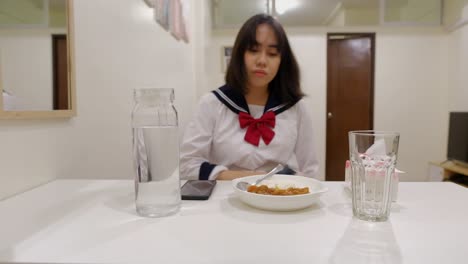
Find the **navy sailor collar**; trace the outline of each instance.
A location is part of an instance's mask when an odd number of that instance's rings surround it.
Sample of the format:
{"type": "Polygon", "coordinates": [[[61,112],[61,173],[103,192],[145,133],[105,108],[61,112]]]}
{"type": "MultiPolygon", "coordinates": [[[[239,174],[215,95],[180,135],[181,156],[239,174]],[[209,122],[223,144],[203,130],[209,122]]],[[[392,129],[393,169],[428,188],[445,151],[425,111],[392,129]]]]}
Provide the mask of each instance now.
{"type": "MultiPolygon", "coordinates": [[[[244,112],[250,114],[249,108],[246,101],[244,96],[240,93],[234,89],[227,85],[225,85],[211,92],[227,107],[232,111],[237,114],[244,112]]],[[[270,93],[266,104],[264,110],[264,114],[268,111],[273,111],[277,115],[295,105],[297,101],[285,103],[281,103],[279,99],[274,93],[270,93]]]]}

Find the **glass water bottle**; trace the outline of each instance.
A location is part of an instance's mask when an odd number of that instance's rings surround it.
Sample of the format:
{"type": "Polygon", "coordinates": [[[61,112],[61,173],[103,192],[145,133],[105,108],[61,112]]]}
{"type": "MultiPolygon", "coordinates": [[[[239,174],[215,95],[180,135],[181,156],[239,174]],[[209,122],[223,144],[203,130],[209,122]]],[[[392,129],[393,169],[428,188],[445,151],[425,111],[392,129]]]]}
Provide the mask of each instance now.
{"type": "Polygon", "coordinates": [[[132,114],[133,142],[133,153],[135,176],[135,192],[136,210],[139,215],[149,217],[160,217],[176,213],[179,210],[181,202],[179,171],[179,157],[178,124],[177,112],[173,104],[174,96],[174,90],[170,88],[154,88],[150,89],[135,89],[134,93],[135,105],[132,114]]]}

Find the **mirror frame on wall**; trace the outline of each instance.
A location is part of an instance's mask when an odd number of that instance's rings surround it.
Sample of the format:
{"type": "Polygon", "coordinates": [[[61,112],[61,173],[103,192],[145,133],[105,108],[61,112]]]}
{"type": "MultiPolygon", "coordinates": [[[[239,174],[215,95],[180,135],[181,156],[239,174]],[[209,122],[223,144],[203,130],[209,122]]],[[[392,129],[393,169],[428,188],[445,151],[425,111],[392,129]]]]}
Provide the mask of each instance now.
{"type": "MultiPolygon", "coordinates": [[[[67,0],[67,35],[68,75],[69,97],[69,101],[70,105],[69,109],[65,110],[30,111],[3,111],[3,96],[0,97],[0,119],[42,119],[65,118],[70,118],[76,116],[76,103],[75,80],[75,72],[74,39],[74,23],[73,0],[67,0]]],[[[1,69],[0,70],[0,90],[2,90],[1,86],[2,82],[1,69]]]]}

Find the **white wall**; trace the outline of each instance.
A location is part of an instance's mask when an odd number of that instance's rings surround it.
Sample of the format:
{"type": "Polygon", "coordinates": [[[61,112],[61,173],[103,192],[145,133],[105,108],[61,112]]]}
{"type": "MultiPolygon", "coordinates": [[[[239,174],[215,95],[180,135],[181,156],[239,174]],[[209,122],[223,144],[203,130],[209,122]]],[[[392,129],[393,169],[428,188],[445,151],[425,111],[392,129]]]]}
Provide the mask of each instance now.
{"type": "Polygon", "coordinates": [[[189,44],[175,41],[170,34],[152,20],[152,12],[143,1],[134,0],[102,1],[97,2],[75,1],[76,19],[80,24],[76,29],[77,56],[78,116],[73,136],[75,141],[81,142],[74,147],[68,167],[67,174],[72,177],[107,178],[132,178],[130,116],[133,104],[133,89],[143,87],[175,87],[176,107],[178,111],[182,129],[186,122],[194,101],[195,87],[194,82],[192,50],[193,38],[189,44]],[[102,16],[102,10],[106,10],[106,18],[102,16]]]}
{"type": "Polygon", "coordinates": [[[1,87],[16,97],[16,102],[15,109],[10,110],[52,110],[52,38],[50,34],[42,34],[38,33],[26,34],[9,34],[0,32],[0,73],[1,87]]]}
{"type": "Polygon", "coordinates": [[[70,151],[64,145],[66,141],[66,134],[69,134],[71,130],[71,122],[67,121],[10,121],[0,120],[0,200],[18,192],[26,190],[51,180],[59,176],[59,168],[64,160],[64,155],[69,155],[70,151]]]}
{"type": "Polygon", "coordinates": [[[445,161],[446,153],[448,118],[448,92],[447,85],[448,81],[447,38],[445,34],[434,33],[420,34],[378,34],[376,44],[377,49],[376,58],[374,116],[374,128],[380,130],[395,130],[401,133],[399,149],[398,167],[408,173],[401,177],[403,181],[423,181],[427,179],[427,167],[429,161],[445,161]]]}
{"type": "MultiPolygon", "coordinates": [[[[451,33],[449,37],[449,59],[450,63],[449,74],[449,111],[468,111],[468,24],[451,33]]],[[[468,13],[464,19],[468,21],[468,13]]],[[[464,9],[468,10],[468,8],[464,9]]]]}
{"type": "MultiPolygon", "coordinates": [[[[67,120],[45,121],[0,121],[0,199],[28,189],[58,177],[101,178],[132,178],[130,113],[133,105],[133,88],[144,87],[175,87],[176,103],[182,129],[189,118],[195,99],[195,87],[193,65],[193,37],[188,44],[177,41],[157,24],[153,21],[151,10],[141,0],[81,0],[74,2],[76,40],[75,45],[76,55],[77,117],[67,120]]],[[[189,17],[189,31],[193,33],[192,12],[189,17]]],[[[192,0],[186,2],[192,4],[192,0]]]]}
{"type": "MultiPolygon", "coordinates": [[[[395,130],[401,132],[400,153],[398,167],[408,173],[401,180],[418,181],[426,180],[428,162],[434,160],[445,160],[448,98],[447,82],[448,82],[447,35],[437,30],[392,32],[387,30],[376,34],[376,53],[374,113],[374,128],[380,130],[395,130]]],[[[302,86],[308,97],[305,99],[309,102],[315,126],[316,151],[320,158],[320,175],[324,178],[325,163],[326,113],[326,32],[318,30],[289,30],[290,41],[301,68],[302,74],[302,86]]],[[[221,67],[221,45],[232,45],[236,32],[227,32],[215,33],[210,41],[210,47],[211,53],[207,53],[207,76],[207,86],[203,88],[204,93],[216,88],[223,83],[223,75],[220,71],[221,67]]]]}

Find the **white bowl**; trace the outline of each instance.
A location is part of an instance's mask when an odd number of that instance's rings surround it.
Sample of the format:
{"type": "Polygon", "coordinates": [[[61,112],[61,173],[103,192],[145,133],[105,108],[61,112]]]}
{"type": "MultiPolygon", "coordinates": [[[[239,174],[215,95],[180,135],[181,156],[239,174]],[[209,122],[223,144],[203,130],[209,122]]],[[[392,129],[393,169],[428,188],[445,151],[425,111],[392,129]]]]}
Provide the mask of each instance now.
{"type": "Polygon", "coordinates": [[[282,196],[258,194],[241,190],[236,186],[238,182],[243,181],[253,184],[258,179],[264,175],[260,175],[250,176],[236,179],[232,181],[232,185],[240,200],[249,205],[260,209],[274,211],[291,211],[306,208],[312,205],[318,201],[320,196],[328,190],[323,184],[322,182],[315,179],[302,176],[297,176],[276,174],[262,183],[277,184],[282,188],[281,186],[293,185],[297,188],[309,187],[310,193],[306,194],[282,196]]]}

